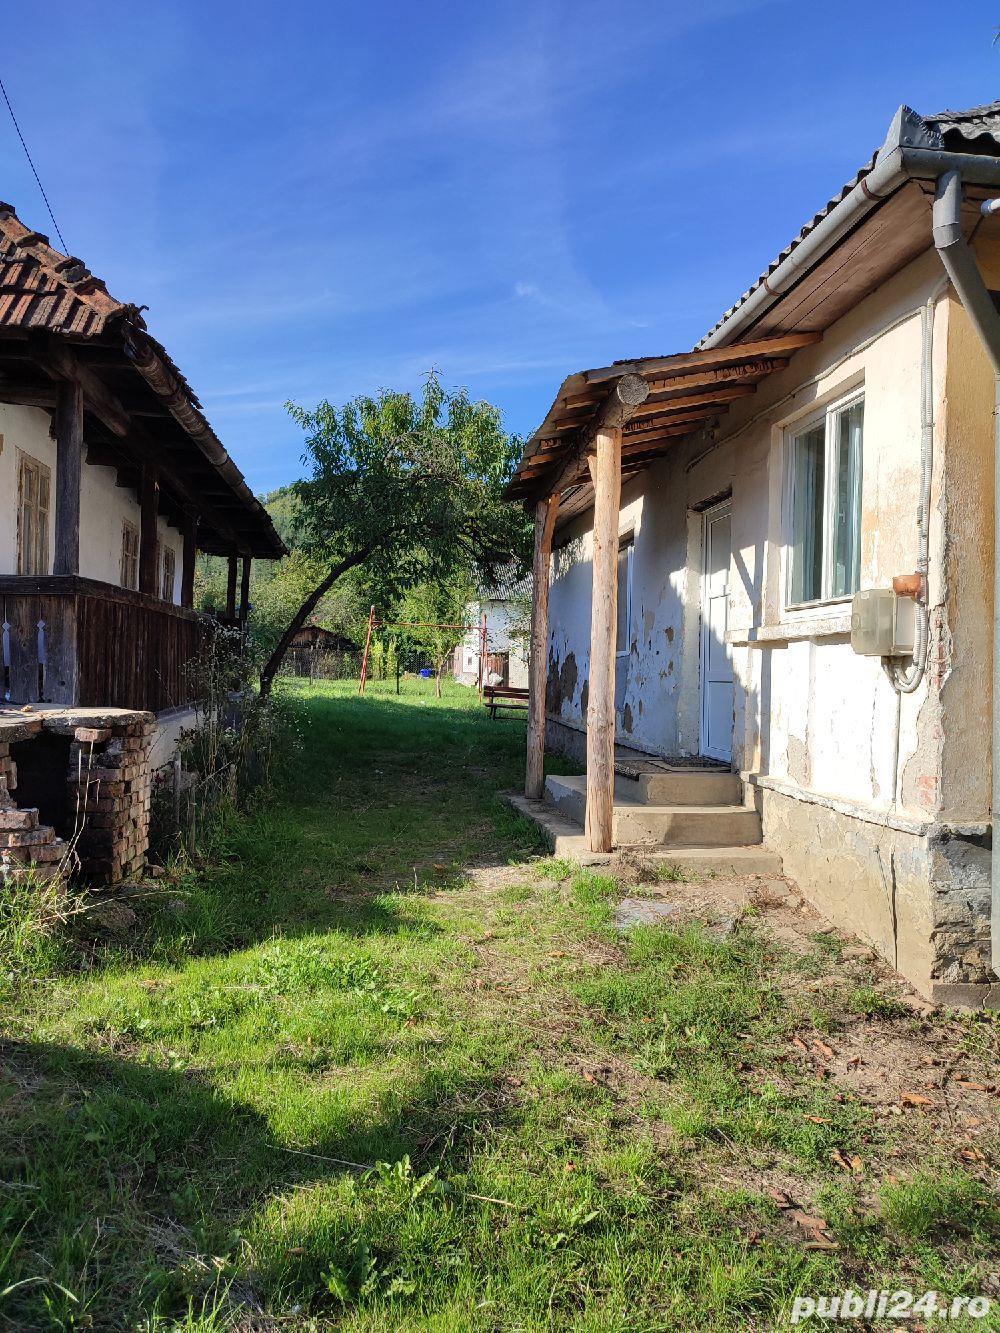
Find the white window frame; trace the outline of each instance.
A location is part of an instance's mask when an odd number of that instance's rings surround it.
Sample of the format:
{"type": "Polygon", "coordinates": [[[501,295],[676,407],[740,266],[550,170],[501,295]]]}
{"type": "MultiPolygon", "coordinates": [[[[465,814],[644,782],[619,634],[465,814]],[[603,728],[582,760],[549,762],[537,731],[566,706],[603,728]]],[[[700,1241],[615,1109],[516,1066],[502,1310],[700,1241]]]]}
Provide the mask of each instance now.
{"type": "MultiPolygon", "coordinates": [[[[834,472],[836,440],[834,423],[841,412],[865,401],[864,387],[827,403],[822,408],[785,426],[783,449],[784,492],[783,497],[783,591],[782,604],[785,612],[809,612],[817,607],[850,604],[854,592],[835,597],[831,592],[834,560],[836,488],[828,483],[834,472]],[[809,601],[792,601],[791,593],[794,504],[794,440],[819,424],[824,424],[824,444],[823,553],[820,597],[809,601]]],[[[861,511],[858,516],[859,530],[864,504],[864,473],[865,469],[864,436],[862,431],[861,493],[861,511]]]]}
{"type": "MultiPolygon", "coordinates": [[[[631,650],[630,642],[631,638],[633,594],[633,574],[635,539],[634,531],[619,536],[617,556],[625,549],[627,553],[626,584],[626,612],[625,616],[626,636],[626,643],[623,649],[617,649],[617,613],[616,617],[616,658],[628,656],[631,650]]],[[[616,585],[617,583],[617,557],[616,558],[616,585]]]]}

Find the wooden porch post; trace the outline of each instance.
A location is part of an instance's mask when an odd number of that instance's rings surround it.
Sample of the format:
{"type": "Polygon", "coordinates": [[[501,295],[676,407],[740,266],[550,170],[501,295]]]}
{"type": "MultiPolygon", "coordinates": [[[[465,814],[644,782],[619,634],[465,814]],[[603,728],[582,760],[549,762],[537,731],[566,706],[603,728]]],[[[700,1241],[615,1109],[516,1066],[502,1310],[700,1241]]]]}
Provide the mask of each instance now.
{"type": "Polygon", "coordinates": [[[587,712],[586,835],[591,852],[612,851],[613,821],[618,528],[621,482],[621,428],[611,427],[597,431],[590,466],[595,493],[593,543],[593,579],[589,687],[587,712]]]}
{"type": "Polygon", "coordinates": [[[527,798],[540,799],[544,785],[544,755],[546,724],[545,704],[547,675],[549,576],[553,532],[559,504],[559,493],[554,493],[535,505],[533,576],[533,589],[529,659],[529,699],[525,791],[527,798]]]}
{"type": "Polygon", "coordinates": [[[156,467],[147,461],[142,464],[140,487],[140,540],[139,563],[139,589],[142,593],[153,596],[158,595],[158,560],[157,521],[159,497],[159,476],[156,467]]]}
{"type": "Polygon", "coordinates": [[[640,378],[631,374],[622,376],[596,416],[587,457],[594,489],[593,566],[592,617],[587,722],[586,833],[589,850],[596,852],[611,852],[613,843],[615,707],[617,614],[617,575],[621,481],[622,427],[648,395],[648,385],[640,378]]]}
{"type": "Polygon", "coordinates": [[[236,618],[236,601],[238,570],[238,556],[233,552],[228,558],[228,569],[226,611],[227,618],[231,621],[236,618]]]}
{"type": "Polygon", "coordinates": [[[240,618],[241,626],[245,628],[248,620],[250,596],[250,581],[252,556],[244,552],[242,559],[242,571],[240,601],[240,618]]]}
{"type": "Polygon", "coordinates": [[[197,538],[198,518],[196,514],[188,512],[183,537],[182,575],[181,592],[181,605],[188,608],[193,607],[194,598],[195,571],[197,548],[197,538]]]}
{"type": "Polygon", "coordinates": [[[59,387],[57,405],[55,526],[53,572],[57,575],[78,575],[80,567],[80,497],[83,453],[83,394],[81,385],[77,380],[62,381],[59,387]]]}

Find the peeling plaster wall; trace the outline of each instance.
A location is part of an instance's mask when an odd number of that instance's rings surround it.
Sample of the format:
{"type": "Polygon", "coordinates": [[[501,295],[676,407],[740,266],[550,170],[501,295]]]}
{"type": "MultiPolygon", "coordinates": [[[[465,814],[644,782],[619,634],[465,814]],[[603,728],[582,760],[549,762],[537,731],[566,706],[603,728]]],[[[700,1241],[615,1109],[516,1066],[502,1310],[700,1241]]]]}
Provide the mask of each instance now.
{"type": "MultiPolygon", "coordinates": [[[[719,439],[696,437],[634,480],[623,495],[620,533],[635,532],[631,650],[619,663],[618,741],[664,755],[691,755],[699,748],[700,508],[731,489],[733,549],[729,617],[735,679],[733,758],[763,812],[766,841],[783,856],[788,871],[832,918],[864,935],[920,984],[988,982],[988,874],[983,851],[966,840],[944,849],[948,823],[977,826],[987,818],[989,799],[989,700],[992,531],[992,376],[961,311],[946,291],[935,304],[933,501],[930,528],[930,642],[928,675],[912,696],[895,692],[879,660],[858,657],[849,643],[849,601],[797,610],[784,608],[784,443],[789,426],[862,387],[865,398],[861,587],[888,586],[893,576],[916,568],[920,433],[920,306],[940,284],[940,263],[932,252],[920,257],[860,304],[722,419],[719,439]]],[[[590,514],[575,520],[554,559],[549,666],[549,715],[574,728],[584,726],[590,618],[590,520],[590,514]]]]}

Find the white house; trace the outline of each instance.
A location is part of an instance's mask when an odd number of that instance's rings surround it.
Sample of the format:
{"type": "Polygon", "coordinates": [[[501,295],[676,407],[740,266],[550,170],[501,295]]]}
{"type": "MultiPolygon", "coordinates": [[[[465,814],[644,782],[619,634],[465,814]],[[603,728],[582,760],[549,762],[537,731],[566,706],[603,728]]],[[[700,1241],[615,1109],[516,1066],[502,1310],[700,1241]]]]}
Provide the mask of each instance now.
{"type": "Polygon", "coordinates": [[[528,684],[527,651],[521,619],[521,606],[517,594],[527,590],[516,590],[512,595],[485,596],[467,605],[465,618],[470,627],[461,643],[455,648],[453,675],[461,683],[475,687],[480,681],[480,663],[482,658],[483,672],[482,678],[487,684],[499,680],[510,686],[524,689],[528,684]]]}
{"type": "Polygon", "coordinates": [[[1000,703],[994,672],[994,403],[1000,360],[1000,323],[993,300],[1000,283],[1000,109],[997,105],[925,118],[901,107],[879,152],[831,199],[691,353],[622,362],[570,375],[525,451],[511,492],[536,512],[536,550],[527,806],[542,793],[542,742],[586,760],[587,778],[548,778],[546,799],[586,828],[585,847],[597,853],[634,842],[738,863],[740,848],[761,848],[837,923],[865,937],[929,996],[945,1002],[997,1004],[997,924],[991,925],[991,727],[1000,703]]]}
{"type": "Polygon", "coordinates": [[[192,607],[196,550],[226,555],[230,562],[228,616],[235,622],[245,610],[251,558],[277,558],[285,550],[268,517],[208,424],[189,385],[164,348],[149,335],[139,307],[116,301],[78,259],[62,254],[18,219],[10,205],[0,205],[0,666],[0,700],[12,703],[127,707],[160,712],[190,703],[191,665],[204,631],[192,607]],[[238,562],[243,561],[243,593],[237,599],[238,562]]]}

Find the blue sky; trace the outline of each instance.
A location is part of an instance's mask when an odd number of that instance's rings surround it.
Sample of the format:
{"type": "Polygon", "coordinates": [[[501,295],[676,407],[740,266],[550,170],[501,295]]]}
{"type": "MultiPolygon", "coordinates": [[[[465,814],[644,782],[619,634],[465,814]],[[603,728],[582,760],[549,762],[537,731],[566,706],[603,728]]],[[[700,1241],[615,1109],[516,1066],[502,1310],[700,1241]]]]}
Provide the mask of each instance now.
{"type": "MultiPolygon", "coordinates": [[[[566,372],[623,357],[689,348],[880,142],[901,100],[925,113],[1000,97],[1000,48],[991,44],[1000,15],[998,3],[787,3],[783,0],[713,0],[615,5],[588,0],[497,3],[166,0],[143,6],[111,0],[53,0],[43,23],[20,23],[0,67],[67,243],[121,299],[149,304],[148,323],[186,372],[216,429],[258,491],[298,476],[301,445],[283,402],[337,401],[384,386],[416,388],[428,367],[502,406],[509,428],[526,434],[537,424],[566,372]]],[[[4,197],[30,225],[52,230],[9,121],[0,118],[4,197]]]]}

